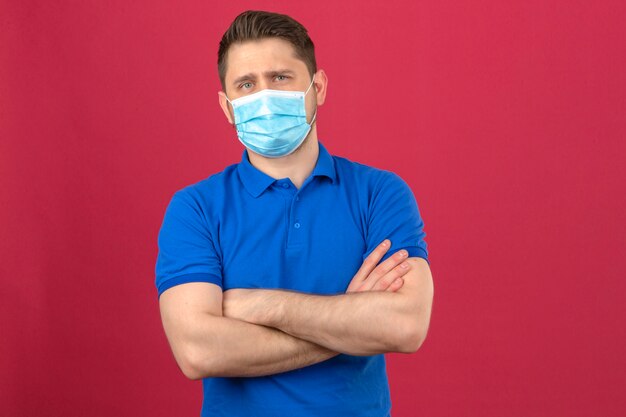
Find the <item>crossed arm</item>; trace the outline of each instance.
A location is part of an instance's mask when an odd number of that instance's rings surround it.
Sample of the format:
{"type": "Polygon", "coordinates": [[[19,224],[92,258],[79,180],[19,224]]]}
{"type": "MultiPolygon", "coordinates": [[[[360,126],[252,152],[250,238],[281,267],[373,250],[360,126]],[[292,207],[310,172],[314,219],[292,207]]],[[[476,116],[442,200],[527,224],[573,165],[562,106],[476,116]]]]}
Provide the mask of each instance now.
{"type": "Polygon", "coordinates": [[[234,289],[222,293],[218,286],[206,283],[190,283],[173,287],[161,295],[160,304],[164,328],[176,360],[184,374],[192,379],[214,376],[260,376],[296,369],[326,360],[340,353],[356,355],[370,355],[388,352],[415,352],[419,347],[427,334],[433,295],[432,277],[427,262],[420,258],[406,258],[406,252],[401,250],[378,265],[379,261],[389,248],[391,242],[385,241],[371,253],[352,280],[345,295],[322,296],[281,290],[249,289],[234,289]]]}

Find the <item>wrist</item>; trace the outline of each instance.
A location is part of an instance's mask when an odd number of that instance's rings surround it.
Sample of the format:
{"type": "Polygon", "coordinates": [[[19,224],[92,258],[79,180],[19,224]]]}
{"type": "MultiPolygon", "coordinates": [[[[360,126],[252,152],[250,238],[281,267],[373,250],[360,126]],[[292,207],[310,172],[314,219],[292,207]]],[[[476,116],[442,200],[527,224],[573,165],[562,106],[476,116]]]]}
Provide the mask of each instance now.
{"type": "Polygon", "coordinates": [[[285,300],[289,295],[289,291],[277,290],[264,290],[263,298],[264,308],[261,309],[262,313],[259,318],[263,325],[276,328],[280,326],[284,316],[285,300]]]}
{"type": "Polygon", "coordinates": [[[258,289],[253,289],[250,295],[251,297],[247,300],[250,304],[252,308],[248,310],[250,313],[246,320],[255,324],[271,327],[277,327],[280,321],[279,319],[282,315],[281,311],[283,306],[282,302],[283,296],[286,292],[280,290],[258,289]]]}

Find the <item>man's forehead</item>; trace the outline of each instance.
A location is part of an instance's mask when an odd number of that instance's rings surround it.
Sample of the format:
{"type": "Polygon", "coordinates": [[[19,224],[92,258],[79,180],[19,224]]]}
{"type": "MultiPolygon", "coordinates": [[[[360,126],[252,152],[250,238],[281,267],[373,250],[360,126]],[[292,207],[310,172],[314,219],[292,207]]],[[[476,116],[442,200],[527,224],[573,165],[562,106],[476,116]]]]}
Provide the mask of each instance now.
{"type": "Polygon", "coordinates": [[[241,53],[266,52],[274,51],[276,53],[280,53],[288,55],[293,55],[295,51],[294,46],[287,40],[276,37],[266,37],[268,38],[255,39],[235,42],[230,45],[228,53],[241,53]]]}
{"type": "Polygon", "coordinates": [[[260,40],[248,41],[241,43],[233,44],[228,52],[227,77],[232,79],[240,77],[246,74],[253,74],[260,75],[267,72],[285,70],[289,70],[295,72],[306,70],[306,64],[297,57],[294,47],[287,41],[277,38],[269,38],[260,40]]]}

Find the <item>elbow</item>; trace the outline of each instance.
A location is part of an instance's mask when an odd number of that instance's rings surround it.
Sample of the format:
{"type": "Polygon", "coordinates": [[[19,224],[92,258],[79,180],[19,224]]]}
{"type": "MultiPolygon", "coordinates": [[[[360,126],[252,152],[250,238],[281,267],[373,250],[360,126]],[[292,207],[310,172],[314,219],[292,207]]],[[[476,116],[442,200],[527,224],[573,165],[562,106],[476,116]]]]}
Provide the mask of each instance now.
{"type": "Polygon", "coordinates": [[[184,376],[190,380],[198,380],[202,379],[202,377],[200,373],[194,368],[186,365],[179,364],[179,367],[184,376]]]}
{"type": "Polygon", "coordinates": [[[193,363],[185,361],[181,361],[177,363],[179,367],[184,376],[190,380],[199,380],[205,377],[199,369],[193,363]]]}
{"type": "Polygon", "coordinates": [[[400,352],[409,354],[410,353],[414,353],[418,351],[422,345],[426,338],[427,332],[426,331],[422,332],[418,332],[406,340],[402,346],[400,352]]]}
{"type": "Polygon", "coordinates": [[[199,365],[197,360],[188,352],[186,352],[177,359],[177,364],[179,368],[185,377],[191,380],[201,380],[204,376],[199,365]]]}
{"type": "Polygon", "coordinates": [[[191,347],[187,347],[176,359],[179,368],[185,377],[191,380],[200,380],[209,377],[218,376],[219,370],[216,368],[211,360],[212,355],[201,355],[191,347]]]}
{"type": "Polygon", "coordinates": [[[399,353],[404,353],[408,354],[417,352],[423,344],[426,338],[428,330],[428,323],[425,324],[413,322],[400,327],[397,336],[397,341],[395,351],[399,353]]]}

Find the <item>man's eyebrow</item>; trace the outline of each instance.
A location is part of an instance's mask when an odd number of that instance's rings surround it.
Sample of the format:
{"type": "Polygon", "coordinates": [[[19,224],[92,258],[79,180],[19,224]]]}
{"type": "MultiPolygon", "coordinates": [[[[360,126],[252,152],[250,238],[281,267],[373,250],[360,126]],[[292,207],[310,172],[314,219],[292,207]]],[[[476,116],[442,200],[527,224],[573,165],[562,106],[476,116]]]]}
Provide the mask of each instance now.
{"type": "MultiPolygon", "coordinates": [[[[273,76],[285,74],[294,75],[295,73],[294,71],[286,69],[281,69],[283,70],[277,70],[267,71],[263,73],[264,76],[269,77],[273,77],[273,76]]],[[[243,81],[250,80],[254,80],[256,79],[256,75],[252,73],[248,73],[237,78],[233,81],[233,85],[237,85],[243,81]]]]}

